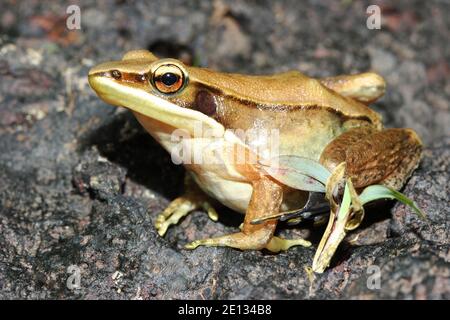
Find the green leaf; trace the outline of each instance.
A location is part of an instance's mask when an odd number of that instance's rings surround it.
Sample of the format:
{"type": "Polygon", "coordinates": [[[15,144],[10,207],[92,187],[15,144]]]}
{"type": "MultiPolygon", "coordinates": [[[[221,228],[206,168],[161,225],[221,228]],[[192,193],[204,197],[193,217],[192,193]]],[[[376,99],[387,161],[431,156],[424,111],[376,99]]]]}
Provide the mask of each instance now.
{"type": "Polygon", "coordinates": [[[260,160],[260,164],[265,167],[265,171],[272,176],[272,177],[286,185],[296,189],[315,192],[325,192],[325,185],[330,174],[328,170],[319,163],[313,160],[301,157],[290,155],[284,155],[275,157],[266,162],[260,160]]]}
{"type": "Polygon", "coordinates": [[[383,199],[395,199],[412,208],[415,213],[422,219],[426,220],[426,216],[424,212],[418,207],[414,201],[398,191],[383,185],[373,185],[364,189],[364,190],[359,197],[363,205],[374,200],[383,199]]]}
{"type": "Polygon", "coordinates": [[[337,218],[338,220],[343,219],[347,216],[348,211],[350,210],[351,200],[351,196],[348,185],[346,182],[345,187],[342,202],[341,202],[338,214],[337,213],[337,218]]]}

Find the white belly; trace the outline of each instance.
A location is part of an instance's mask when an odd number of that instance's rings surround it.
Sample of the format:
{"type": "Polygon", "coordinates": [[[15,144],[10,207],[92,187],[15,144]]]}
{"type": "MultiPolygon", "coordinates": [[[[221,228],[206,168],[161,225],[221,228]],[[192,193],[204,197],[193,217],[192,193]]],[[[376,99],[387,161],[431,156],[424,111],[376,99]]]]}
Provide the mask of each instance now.
{"type": "Polygon", "coordinates": [[[201,170],[196,170],[195,172],[191,171],[194,178],[197,183],[205,193],[221,202],[224,205],[240,213],[245,213],[245,212],[250,200],[252,192],[252,186],[248,183],[228,180],[214,173],[201,170]]]}
{"type": "Polygon", "coordinates": [[[189,164],[185,163],[185,167],[191,172],[195,180],[204,192],[216,199],[226,206],[238,212],[245,213],[251,197],[252,191],[252,187],[249,180],[236,170],[232,160],[234,152],[233,149],[234,144],[224,139],[220,140],[214,140],[213,144],[207,139],[194,138],[184,142],[201,150],[201,163],[196,159],[189,164]]]}

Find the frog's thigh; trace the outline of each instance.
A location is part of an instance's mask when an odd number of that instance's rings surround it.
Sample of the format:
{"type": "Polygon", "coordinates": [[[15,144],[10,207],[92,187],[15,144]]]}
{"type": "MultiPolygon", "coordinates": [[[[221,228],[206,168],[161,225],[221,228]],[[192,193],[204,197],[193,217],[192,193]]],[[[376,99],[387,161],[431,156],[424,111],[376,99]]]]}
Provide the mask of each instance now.
{"type": "Polygon", "coordinates": [[[254,219],[268,215],[278,213],[282,200],[282,189],[279,185],[268,178],[264,177],[253,183],[253,190],[251,199],[245,216],[244,223],[240,232],[211,239],[197,240],[187,245],[186,248],[193,249],[201,245],[206,246],[226,246],[244,250],[257,250],[265,248],[274,251],[286,250],[293,245],[309,245],[309,242],[302,240],[285,240],[277,237],[274,239],[273,235],[278,221],[269,221],[259,224],[253,226],[250,222],[254,219]]]}
{"type": "Polygon", "coordinates": [[[378,182],[399,190],[405,181],[419,164],[422,150],[422,144],[416,133],[409,129],[387,129],[380,131],[374,131],[368,128],[360,128],[351,130],[343,134],[328,144],[321,155],[320,162],[332,171],[340,162],[346,162],[346,174],[351,178],[355,188],[361,188],[378,182]]]}

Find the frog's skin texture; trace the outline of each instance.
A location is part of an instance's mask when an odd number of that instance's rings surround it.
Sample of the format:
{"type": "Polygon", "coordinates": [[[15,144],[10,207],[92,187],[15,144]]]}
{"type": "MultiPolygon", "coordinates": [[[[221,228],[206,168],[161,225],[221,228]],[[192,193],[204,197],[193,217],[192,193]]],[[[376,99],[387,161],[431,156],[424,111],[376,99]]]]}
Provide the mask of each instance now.
{"type": "MultiPolygon", "coordinates": [[[[221,137],[213,152],[205,150],[202,164],[186,164],[185,167],[197,185],[210,196],[237,211],[246,214],[240,232],[210,239],[198,240],[185,246],[192,249],[200,245],[213,246],[226,246],[242,249],[267,249],[275,252],[285,250],[294,245],[311,245],[303,239],[286,240],[273,235],[278,221],[267,221],[256,225],[249,223],[254,219],[303,206],[308,193],[291,189],[265,174],[258,165],[248,162],[242,163],[235,160],[236,148],[243,148],[249,154],[263,157],[264,152],[255,148],[261,141],[243,141],[225,129],[276,129],[279,133],[279,154],[295,155],[319,161],[332,171],[344,161],[346,175],[351,178],[356,189],[375,183],[400,188],[419,163],[421,155],[421,143],[414,131],[407,129],[383,129],[380,115],[366,106],[384,93],[385,83],[381,77],[373,73],[318,79],[310,78],[296,71],[267,76],[253,76],[222,73],[206,69],[187,66],[175,59],[160,59],[147,51],[139,50],[127,53],[121,61],[108,62],[95,67],[89,71],[89,83],[99,96],[109,104],[126,107],[131,110],[142,125],[169,153],[176,147],[170,136],[175,129],[184,129],[190,136],[184,142],[196,146],[211,141],[195,132],[195,126],[201,123],[204,128],[213,130],[221,137]]],[[[204,197],[199,195],[193,187],[188,187],[187,194],[174,200],[164,212],[159,215],[155,225],[162,236],[169,226],[196,208],[204,208],[213,220],[217,220],[217,214],[204,197]]]]}

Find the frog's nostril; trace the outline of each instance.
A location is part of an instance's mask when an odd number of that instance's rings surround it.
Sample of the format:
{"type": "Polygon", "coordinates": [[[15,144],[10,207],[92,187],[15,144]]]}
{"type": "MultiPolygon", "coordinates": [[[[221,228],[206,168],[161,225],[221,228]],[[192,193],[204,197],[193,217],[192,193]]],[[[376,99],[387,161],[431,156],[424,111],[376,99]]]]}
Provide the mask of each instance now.
{"type": "Polygon", "coordinates": [[[121,76],[122,76],[120,71],[116,70],[112,70],[111,72],[111,76],[115,79],[117,80],[121,78],[121,76]]]}

